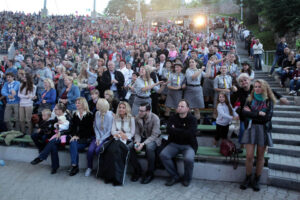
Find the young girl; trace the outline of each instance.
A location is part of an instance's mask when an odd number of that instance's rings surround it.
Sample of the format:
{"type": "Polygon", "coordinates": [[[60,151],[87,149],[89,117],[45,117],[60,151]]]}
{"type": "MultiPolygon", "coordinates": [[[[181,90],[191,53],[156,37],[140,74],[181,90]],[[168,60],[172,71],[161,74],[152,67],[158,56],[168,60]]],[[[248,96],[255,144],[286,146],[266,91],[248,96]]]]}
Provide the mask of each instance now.
{"type": "Polygon", "coordinates": [[[229,126],[233,119],[238,119],[238,115],[237,114],[232,108],[229,101],[227,96],[225,92],[220,92],[218,96],[216,110],[217,110],[216,127],[217,134],[215,137],[214,145],[216,146],[220,138],[225,139],[227,138],[227,135],[229,130],[229,126]]]}

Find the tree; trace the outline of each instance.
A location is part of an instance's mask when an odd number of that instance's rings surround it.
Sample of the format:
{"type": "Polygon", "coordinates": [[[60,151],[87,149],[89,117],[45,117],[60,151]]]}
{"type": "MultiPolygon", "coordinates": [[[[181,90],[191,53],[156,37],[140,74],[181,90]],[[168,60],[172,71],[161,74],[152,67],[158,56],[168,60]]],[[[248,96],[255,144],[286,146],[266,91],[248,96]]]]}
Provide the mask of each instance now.
{"type": "Polygon", "coordinates": [[[180,7],[182,3],[182,0],[151,0],[151,6],[153,11],[165,10],[169,10],[181,8],[180,7]]]}
{"type": "MultiPolygon", "coordinates": [[[[110,0],[107,6],[104,11],[106,15],[111,16],[119,16],[123,14],[129,19],[133,19],[135,18],[135,14],[137,10],[137,6],[138,2],[137,0],[110,0]]],[[[144,16],[148,8],[145,4],[144,0],[142,0],[141,3],[141,12],[144,16]]]]}
{"type": "Polygon", "coordinates": [[[261,14],[267,17],[268,20],[270,21],[274,28],[275,32],[277,32],[281,35],[282,35],[287,32],[295,32],[299,31],[300,27],[300,18],[299,14],[300,6],[300,1],[298,0],[291,0],[287,1],[279,0],[265,0],[260,2],[263,9],[262,10],[261,14]]]}

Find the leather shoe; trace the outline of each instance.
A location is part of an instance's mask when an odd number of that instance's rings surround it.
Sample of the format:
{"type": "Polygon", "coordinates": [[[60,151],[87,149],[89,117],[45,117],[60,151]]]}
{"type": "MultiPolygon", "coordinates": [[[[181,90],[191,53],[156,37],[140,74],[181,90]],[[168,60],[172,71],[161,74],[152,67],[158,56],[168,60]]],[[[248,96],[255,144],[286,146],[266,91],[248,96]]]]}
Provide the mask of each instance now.
{"type": "Polygon", "coordinates": [[[31,162],[32,165],[36,165],[41,162],[44,160],[42,160],[38,157],[36,158],[32,161],[31,162]]]}
{"type": "Polygon", "coordinates": [[[137,182],[139,180],[140,176],[139,174],[133,174],[131,178],[132,183],[133,182],[137,182]]]}
{"type": "Polygon", "coordinates": [[[188,180],[183,180],[182,183],[183,186],[188,187],[190,185],[190,181],[188,180]]]}
{"type": "Polygon", "coordinates": [[[154,178],[154,175],[150,175],[143,177],[143,178],[141,182],[141,184],[147,184],[151,182],[154,178]]]}
{"type": "Polygon", "coordinates": [[[72,166],[72,168],[69,174],[71,176],[72,176],[76,175],[79,171],[79,170],[78,166],[72,166]]]}
{"type": "Polygon", "coordinates": [[[57,173],[57,169],[52,169],[51,172],[51,174],[56,174],[57,173]]]}
{"type": "Polygon", "coordinates": [[[173,177],[172,177],[164,184],[167,186],[171,186],[179,182],[179,179],[177,179],[173,177]]]}

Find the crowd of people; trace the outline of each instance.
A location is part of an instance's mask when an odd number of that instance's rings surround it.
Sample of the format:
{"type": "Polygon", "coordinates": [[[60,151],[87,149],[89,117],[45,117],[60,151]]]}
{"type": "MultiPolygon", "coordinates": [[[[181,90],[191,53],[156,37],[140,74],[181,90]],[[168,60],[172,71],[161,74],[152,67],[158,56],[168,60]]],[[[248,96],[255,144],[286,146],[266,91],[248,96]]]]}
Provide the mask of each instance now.
{"type": "MultiPolygon", "coordinates": [[[[93,169],[93,155],[100,154],[97,175],[117,186],[123,184],[127,160],[134,168],[131,180],[136,181],[143,175],[141,183],[147,184],[154,178],[155,162],[160,159],[170,176],[165,185],[170,186],[180,181],[185,186],[189,186],[193,173],[194,157],[198,146],[196,136],[197,124],[201,123],[201,108],[216,108],[217,135],[215,145],[220,138],[225,139],[232,120],[240,120],[240,142],[246,144],[247,156],[247,177],[241,188],[246,189],[250,184],[255,145],[258,145],[256,176],[252,185],[255,190],[259,191],[259,181],[263,165],[266,146],[272,145],[270,134],[274,94],[266,82],[262,80],[253,80],[255,76],[250,64],[246,62],[239,66],[235,42],[242,30],[236,19],[230,18],[228,23],[223,21],[224,33],[220,35],[211,29],[209,33],[195,32],[188,28],[169,23],[157,27],[137,26],[125,20],[107,19],[93,19],[81,16],[51,16],[44,18],[39,15],[26,15],[22,13],[2,12],[0,16],[1,25],[0,34],[1,41],[9,44],[8,55],[3,58],[0,71],[2,87],[1,92],[1,131],[10,130],[19,130],[25,134],[30,134],[39,151],[39,156],[30,163],[37,164],[44,160],[51,154],[52,167],[51,174],[55,174],[59,166],[58,149],[68,143],[71,159],[70,177],[76,175],[79,171],[78,152],[88,147],[87,159],[88,165],[85,175],[89,176],[93,169]],[[172,159],[179,153],[183,153],[185,168],[185,173],[181,180],[172,159]],[[146,171],[142,169],[137,159],[137,154],[145,148],[148,166],[146,171]],[[161,119],[165,119],[167,126],[166,132],[168,136],[166,144],[162,145],[160,127],[161,119]],[[33,114],[41,120],[33,126],[31,120],[33,114]],[[171,114],[175,108],[177,113],[171,114]]],[[[260,53],[261,46],[255,51],[260,53]]],[[[260,46],[259,40],[255,45],[260,46]]],[[[278,99],[282,97],[276,93],[278,99]]]]}

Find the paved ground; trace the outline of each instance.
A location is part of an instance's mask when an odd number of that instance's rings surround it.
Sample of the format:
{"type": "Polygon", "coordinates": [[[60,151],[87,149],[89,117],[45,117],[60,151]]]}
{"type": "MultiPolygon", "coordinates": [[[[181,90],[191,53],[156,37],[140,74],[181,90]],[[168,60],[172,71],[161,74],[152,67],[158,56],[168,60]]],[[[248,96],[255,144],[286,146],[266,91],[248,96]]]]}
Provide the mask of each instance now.
{"type": "Polygon", "coordinates": [[[159,200],[176,199],[181,200],[220,199],[259,199],[270,200],[277,199],[300,200],[300,192],[292,191],[274,187],[262,186],[261,192],[253,192],[251,188],[245,191],[241,191],[238,184],[219,182],[194,180],[188,189],[180,184],[170,187],[164,186],[164,178],[157,178],[151,183],[147,185],[142,185],[139,183],[133,183],[127,178],[126,186],[118,187],[108,185],[93,176],[89,177],[84,177],[83,171],[74,177],[69,177],[65,169],[60,169],[57,175],[50,175],[50,171],[49,166],[43,165],[33,166],[27,163],[23,163],[14,161],[7,161],[5,166],[0,168],[0,200],[59,200],[57,199],[65,200],[69,199],[72,200],[80,199],[85,200],[91,199],[120,200],[159,200]]]}

